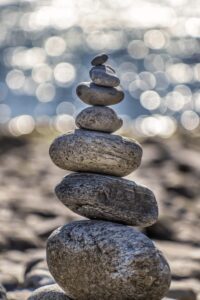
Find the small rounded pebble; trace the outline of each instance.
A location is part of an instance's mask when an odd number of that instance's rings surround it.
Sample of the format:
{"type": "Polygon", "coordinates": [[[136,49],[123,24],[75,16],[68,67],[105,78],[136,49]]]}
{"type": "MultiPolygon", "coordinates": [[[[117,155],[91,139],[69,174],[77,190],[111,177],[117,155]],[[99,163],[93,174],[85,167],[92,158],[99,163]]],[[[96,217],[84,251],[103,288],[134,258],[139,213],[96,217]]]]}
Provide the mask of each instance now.
{"type": "Polygon", "coordinates": [[[119,85],[120,83],[120,81],[113,71],[113,69],[108,66],[100,65],[102,66],[96,66],[91,69],[89,73],[92,81],[97,85],[111,87],[115,87],[119,85]]]}
{"type": "Polygon", "coordinates": [[[85,109],[80,112],[76,118],[76,123],[77,127],[85,129],[93,130],[111,133],[117,130],[122,126],[123,122],[121,118],[119,118],[114,110],[108,107],[94,106],[85,109]]]}
{"type": "Polygon", "coordinates": [[[119,103],[123,100],[124,96],[124,92],[122,91],[121,87],[107,87],[99,86],[93,83],[87,82],[83,82],[77,86],[76,92],[78,96],[81,100],[87,104],[92,105],[100,105],[105,106],[114,105],[119,103]]]}
{"type": "Polygon", "coordinates": [[[54,285],[48,285],[40,288],[34,291],[30,297],[29,296],[28,300],[70,300],[70,299],[64,292],[57,284],[52,284],[54,285]]]}
{"type": "Polygon", "coordinates": [[[104,54],[100,54],[96,56],[95,56],[91,62],[92,65],[95,66],[104,64],[108,59],[108,55],[103,53],[104,54]]]}
{"type": "Polygon", "coordinates": [[[152,191],[145,187],[137,184],[135,182],[121,178],[89,173],[72,173],[64,178],[56,187],[55,191],[57,196],[62,203],[74,212],[90,219],[96,219],[117,222],[133,226],[140,226],[144,227],[152,225],[157,221],[158,215],[158,209],[155,197],[152,191]]]}
{"type": "Polygon", "coordinates": [[[159,300],[167,293],[170,283],[170,270],[168,264],[160,251],[156,249],[152,241],[143,234],[131,227],[109,222],[85,220],[70,223],[54,231],[48,240],[47,245],[47,261],[50,271],[59,285],[66,291],[70,298],[82,300],[108,300],[113,299],[118,300],[127,299],[142,300],[140,299],[159,300]]]}
{"type": "Polygon", "coordinates": [[[2,285],[0,283],[0,300],[7,300],[6,291],[2,285]]]}
{"type": "Polygon", "coordinates": [[[126,176],[136,169],[137,169],[141,162],[142,152],[141,146],[134,140],[129,138],[125,138],[117,135],[93,131],[79,129],[74,132],[63,135],[54,140],[50,147],[49,153],[53,162],[60,168],[72,171],[79,171],[99,173],[118,176],[126,176]]]}
{"type": "Polygon", "coordinates": [[[25,278],[24,286],[27,288],[37,288],[41,287],[45,285],[53,284],[55,283],[54,280],[50,274],[47,270],[39,269],[34,269],[28,273],[25,278]]]}

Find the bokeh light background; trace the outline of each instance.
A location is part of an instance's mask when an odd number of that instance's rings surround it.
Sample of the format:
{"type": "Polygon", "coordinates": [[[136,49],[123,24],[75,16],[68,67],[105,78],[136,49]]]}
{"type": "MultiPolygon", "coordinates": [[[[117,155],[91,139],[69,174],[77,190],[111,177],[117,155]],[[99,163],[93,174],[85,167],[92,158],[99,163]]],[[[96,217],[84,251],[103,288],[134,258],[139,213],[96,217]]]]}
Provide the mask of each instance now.
{"type": "Polygon", "coordinates": [[[76,85],[81,81],[89,81],[90,60],[95,55],[102,52],[109,53],[111,58],[109,62],[116,70],[126,94],[126,100],[114,107],[124,120],[124,125],[120,133],[139,136],[159,136],[167,139],[178,131],[198,136],[200,124],[199,116],[200,108],[200,8],[198,0],[106,0],[0,0],[0,128],[1,132],[17,136],[30,133],[34,131],[41,135],[45,135],[54,131],[65,132],[75,127],[74,117],[85,106],[78,98],[75,93],[76,85]]]}

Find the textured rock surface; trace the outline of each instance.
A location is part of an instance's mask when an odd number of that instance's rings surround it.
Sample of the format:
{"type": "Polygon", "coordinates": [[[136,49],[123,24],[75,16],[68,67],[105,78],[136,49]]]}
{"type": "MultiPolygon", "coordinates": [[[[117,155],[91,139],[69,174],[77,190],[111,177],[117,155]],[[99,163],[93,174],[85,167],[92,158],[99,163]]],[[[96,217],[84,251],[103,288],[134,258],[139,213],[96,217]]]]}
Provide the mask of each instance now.
{"type": "Polygon", "coordinates": [[[121,88],[122,87],[107,87],[99,86],[93,83],[87,82],[82,82],[84,83],[80,83],[77,87],[76,92],[79,98],[84,102],[90,105],[106,105],[104,106],[112,105],[116,104],[122,101],[124,97],[124,93],[121,88]]]}
{"type": "Polygon", "coordinates": [[[115,87],[119,85],[120,84],[120,80],[119,79],[115,74],[114,70],[108,66],[100,65],[102,66],[96,66],[91,69],[89,73],[92,80],[95,84],[102,86],[115,87]]]}
{"type": "Polygon", "coordinates": [[[142,153],[142,148],[135,140],[126,138],[116,135],[110,135],[110,134],[78,129],[73,133],[66,134],[56,138],[50,147],[49,153],[52,160],[58,167],[68,170],[75,171],[82,171],[109,174],[107,175],[125,176],[129,174],[133,171],[140,165],[142,153]]]}
{"type": "Polygon", "coordinates": [[[156,249],[151,240],[141,233],[130,227],[110,222],[96,221],[80,221],[73,222],[54,231],[48,240],[47,247],[47,260],[50,271],[58,283],[68,294],[72,299],[89,300],[108,300],[112,299],[119,300],[126,299],[139,300],[143,299],[154,300],[160,300],[167,293],[170,282],[170,272],[168,264],[160,252],[156,249]]]}
{"type": "Polygon", "coordinates": [[[122,126],[123,122],[121,118],[119,118],[114,110],[108,107],[94,106],[85,109],[80,112],[76,118],[76,125],[80,128],[99,131],[112,133],[113,132],[117,130],[122,126]]]}
{"type": "Polygon", "coordinates": [[[74,173],[65,177],[59,185],[55,189],[57,197],[69,208],[76,213],[92,219],[99,219],[123,223],[135,226],[149,226],[155,222],[156,222],[158,215],[158,210],[156,201],[153,193],[146,187],[138,185],[132,181],[115,177],[96,174],[82,173],[74,173]]]}
{"type": "Polygon", "coordinates": [[[104,63],[108,60],[108,55],[103,53],[104,54],[100,54],[94,57],[94,58],[91,62],[92,65],[95,66],[100,65],[104,63]]]}
{"type": "Polygon", "coordinates": [[[57,284],[52,284],[54,285],[48,285],[40,288],[34,291],[30,297],[29,296],[28,300],[67,300],[71,299],[67,297],[67,296],[57,284]]]}

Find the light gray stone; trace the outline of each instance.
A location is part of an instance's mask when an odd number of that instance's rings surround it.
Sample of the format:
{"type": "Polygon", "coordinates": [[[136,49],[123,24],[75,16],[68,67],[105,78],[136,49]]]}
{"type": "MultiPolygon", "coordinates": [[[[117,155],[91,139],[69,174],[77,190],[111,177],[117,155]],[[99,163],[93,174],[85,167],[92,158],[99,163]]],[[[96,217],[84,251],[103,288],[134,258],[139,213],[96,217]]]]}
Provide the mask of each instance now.
{"type": "Polygon", "coordinates": [[[134,226],[149,226],[156,222],[158,217],[158,209],[155,197],[151,190],[143,186],[138,185],[134,182],[126,179],[98,174],[80,173],[74,173],[65,177],[57,186],[55,190],[57,196],[62,203],[76,213],[91,219],[95,219],[104,220],[122,223],[134,226]]]}
{"type": "Polygon", "coordinates": [[[70,300],[70,299],[64,292],[57,284],[52,284],[54,285],[48,285],[40,288],[34,291],[30,297],[29,296],[28,300],[70,300]]]}
{"type": "Polygon", "coordinates": [[[76,92],[79,98],[84,102],[90,105],[98,105],[107,106],[116,104],[122,101],[124,97],[124,93],[121,88],[122,87],[107,87],[99,86],[93,83],[87,82],[82,82],[84,83],[80,83],[77,87],[76,92]]]}
{"type": "Polygon", "coordinates": [[[50,271],[58,283],[72,299],[87,300],[120,300],[124,299],[129,300],[159,300],[163,298],[168,290],[170,282],[170,270],[167,262],[159,250],[157,250],[151,240],[141,233],[131,227],[109,222],[88,220],[73,222],[62,227],[53,232],[47,243],[47,260],[50,271]]]}
{"type": "Polygon", "coordinates": [[[63,135],[55,139],[50,147],[49,153],[53,162],[60,168],[72,171],[81,171],[99,173],[118,176],[126,176],[136,169],[137,169],[141,162],[142,152],[141,146],[134,140],[116,135],[112,135],[95,131],[91,131],[78,129],[74,132],[63,135]]]}
{"type": "Polygon", "coordinates": [[[91,62],[92,65],[95,66],[104,64],[108,59],[108,55],[104,53],[100,54],[96,56],[95,56],[91,62]]]}
{"type": "Polygon", "coordinates": [[[89,73],[90,75],[91,80],[96,84],[102,86],[115,87],[119,85],[120,83],[120,81],[113,70],[113,69],[108,66],[102,65],[98,66],[96,66],[91,69],[89,73]]]}
{"type": "Polygon", "coordinates": [[[76,123],[77,127],[90,130],[94,130],[98,131],[107,132],[111,133],[117,130],[122,126],[123,122],[121,118],[119,118],[114,110],[108,107],[97,106],[93,106],[85,109],[80,112],[76,118],[76,123]]]}

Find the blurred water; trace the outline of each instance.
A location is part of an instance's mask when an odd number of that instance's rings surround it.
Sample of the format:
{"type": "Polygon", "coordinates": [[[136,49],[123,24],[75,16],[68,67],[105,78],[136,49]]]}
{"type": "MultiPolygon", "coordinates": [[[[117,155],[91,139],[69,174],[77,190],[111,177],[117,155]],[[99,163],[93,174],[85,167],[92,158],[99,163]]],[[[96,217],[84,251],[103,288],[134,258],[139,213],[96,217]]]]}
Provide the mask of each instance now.
{"type": "Polygon", "coordinates": [[[199,61],[200,53],[200,10],[199,1],[193,0],[168,0],[162,1],[125,0],[121,1],[117,0],[58,0],[28,1],[0,0],[0,124],[7,127],[12,134],[24,134],[34,129],[35,121],[46,122],[52,126],[52,121],[57,130],[63,131],[74,126],[74,115],[85,106],[77,97],[75,93],[75,88],[78,82],[89,80],[90,59],[97,53],[104,52],[109,53],[111,58],[109,62],[116,70],[121,80],[121,84],[126,93],[126,100],[114,107],[120,115],[124,115],[125,126],[133,126],[137,132],[146,135],[154,135],[169,136],[174,133],[178,122],[182,125],[185,130],[194,131],[199,130],[200,94],[200,65],[199,61]]]}

